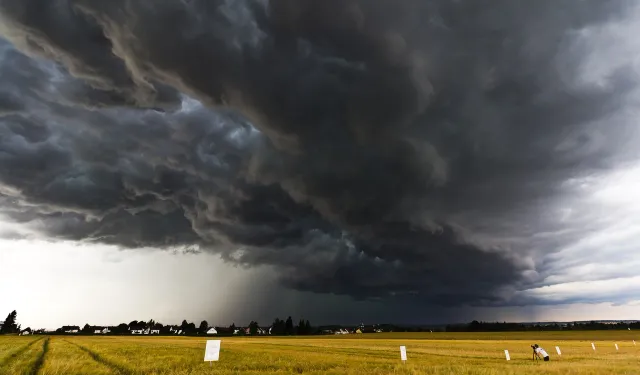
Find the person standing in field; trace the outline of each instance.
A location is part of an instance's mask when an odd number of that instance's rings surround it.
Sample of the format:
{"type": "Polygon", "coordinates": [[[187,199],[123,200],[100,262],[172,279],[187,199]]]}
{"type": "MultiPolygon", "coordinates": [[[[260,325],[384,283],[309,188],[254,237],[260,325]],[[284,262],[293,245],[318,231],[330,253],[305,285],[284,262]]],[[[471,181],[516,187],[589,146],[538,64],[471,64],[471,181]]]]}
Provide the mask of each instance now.
{"type": "Polygon", "coordinates": [[[532,347],[536,356],[540,359],[541,358],[545,361],[549,361],[549,356],[547,352],[537,344],[533,344],[532,347]]]}

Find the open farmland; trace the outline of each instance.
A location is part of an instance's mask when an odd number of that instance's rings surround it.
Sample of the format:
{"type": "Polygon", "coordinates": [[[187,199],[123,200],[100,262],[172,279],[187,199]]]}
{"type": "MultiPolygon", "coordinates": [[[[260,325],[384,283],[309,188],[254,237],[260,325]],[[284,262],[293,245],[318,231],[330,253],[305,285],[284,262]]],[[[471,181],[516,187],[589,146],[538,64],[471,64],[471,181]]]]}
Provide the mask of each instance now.
{"type": "Polygon", "coordinates": [[[636,331],[599,331],[590,332],[496,333],[427,333],[411,334],[397,333],[383,334],[278,338],[222,338],[220,361],[211,364],[203,362],[205,338],[143,337],[78,337],[62,336],[40,337],[0,337],[0,375],[32,374],[67,375],[88,374],[164,374],[171,375],[208,374],[491,374],[638,374],[640,366],[640,347],[633,344],[636,331]],[[551,362],[532,361],[529,345],[535,342],[545,348],[551,356],[551,362]],[[407,346],[408,361],[404,365],[400,360],[399,345],[407,346]],[[504,349],[509,349],[512,358],[510,362],[505,361],[504,349]],[[562,356],[558,357],[554,350],[556,345],[561,346],[562,356]],[[591,350],[591,342],[595,342],[597,351],[591,350]],[[616,352],[615,342],[621,349],[616,352]]]}

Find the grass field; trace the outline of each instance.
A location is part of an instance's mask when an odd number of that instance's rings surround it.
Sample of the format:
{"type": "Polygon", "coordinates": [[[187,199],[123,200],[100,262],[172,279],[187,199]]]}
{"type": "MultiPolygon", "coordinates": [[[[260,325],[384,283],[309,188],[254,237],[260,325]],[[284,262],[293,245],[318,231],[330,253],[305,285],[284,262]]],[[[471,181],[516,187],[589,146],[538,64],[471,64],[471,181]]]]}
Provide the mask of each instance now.
{"type": "Polygon", "coordinates": [[[0,375],[19,375],[152,374],[182,375],[193,374],[482,374],[488,375],[499,374],[640,374],[640,340],[635,347],[632,340],[638,338],[634,331],[590,332],[498,333],[494,334],[450,333],[400,333],[334,336],[315,336],[300,338],[222,338],[220,361],[211,364],[203,362],[205,338],[167,337],[76,337],[67,336],[33,337],[0,336],[0,375]],[[539,343],[551,356],[551,362],[531,361],[530,343],[539,343]],[[407,346],[408,361],[404,365],[400,360],[399,345],[407,346]],[[509,349],[512,361],[507,362],[504,355],[504,349],[509,349]],[[562,356],[558,356],[555,351],[556,345],[561,347],[562,356]],[[597,345],[595,353],[591,347],[591,341],[597,345]],[[616,342],[620,348],[618,352],[614,346],[616,342]]]}

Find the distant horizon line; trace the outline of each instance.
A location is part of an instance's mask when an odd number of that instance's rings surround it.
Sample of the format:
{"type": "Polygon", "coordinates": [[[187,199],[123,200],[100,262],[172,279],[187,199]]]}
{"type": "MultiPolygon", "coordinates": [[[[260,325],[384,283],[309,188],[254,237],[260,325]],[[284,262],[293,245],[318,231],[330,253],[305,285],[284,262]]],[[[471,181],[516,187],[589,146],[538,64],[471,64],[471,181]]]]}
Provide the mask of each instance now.
{"type": "MultiPolygon", "coordinates": [[[[639,323],[640,319],[600,319],[552,321],[517,321],[480,320],[474,319],[470,321],[454,323],[363,323],[343,323],[321,324],[311,324],[315,327],[328,327],[335,326],[339,327],[346,326],[384,326],[382,325],[395,326],[400,328],[409,327],[417,327],[436,328],[441,327],[467,325],[475,321],[482,323],[515,324],[527,325],[548,324],[591,323],[589,322],[602,323],[639,323]]],[[[130,323],[123,322],[116,324],[93,324],[89,323],[79,324],[65,324],[57,328],[38,328],[34,330],[54,330],[66,326],[77,326],[81,328],[87,324],[93,327],[116,327],[120,324],[129,324],[130,323]]],[[[209,327],[228,327],[235,325],[235,321],[230,324],[224,325],[217,324],[209,325],[209,327]]],[[[159,321],[153,321],[166,326],[179,326],[182,324],[165,324],[159,321]]],[[[273,322],[265,325],[260,324],[260,327],[270,326],[273,322]]],[[[236,326],[239,327],[245,327],[244,323],[236,326]]],[[[295,324],[298,319],[292,318],[295,324]]],[[[0,320],[0,325],[4,322],[0,320]]],[[[24,329],[31,326],[27,325],[24,329]]],[[[146,320],[141,322],[147,323],[146,320]]],[[[196,320],[191,323],[196,323],[196,320]]]]}

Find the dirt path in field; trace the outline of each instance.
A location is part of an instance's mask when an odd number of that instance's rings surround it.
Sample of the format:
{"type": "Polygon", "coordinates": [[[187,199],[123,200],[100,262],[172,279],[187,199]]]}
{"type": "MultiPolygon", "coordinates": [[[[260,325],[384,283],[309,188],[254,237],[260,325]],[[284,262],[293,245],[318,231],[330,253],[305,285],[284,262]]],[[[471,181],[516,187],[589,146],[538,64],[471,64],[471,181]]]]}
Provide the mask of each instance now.
{"type": "Polygon", "coordinates": [[[0,361],[0,368],[1,368],[20,356],[22,354],[26,351],[37,342],[42,340],[42,338],[38,338],[38,339],[32,341],[24,345],[14,352],[0,361]]]}
{"type": "Polygon", "coordinates": [[[116,373],[122,375],[134,375],[134,371],[126,366],[114,362],[105,357],[98,353],[88,348],[78,344],[66,340],[62,340],[79,348],[81,350],[88,354],[93,360],[101,364],[106,366],[112,370],[116,373]]]}
{"type": "Polygon", "coordinates": [[[48,336],[44,341],[43,345],[42,350],[33,364],[29,372],[27,373],[30,375],[37,375],[44,363],[45,357],[48,352],[50,338],[48,336]]]}

